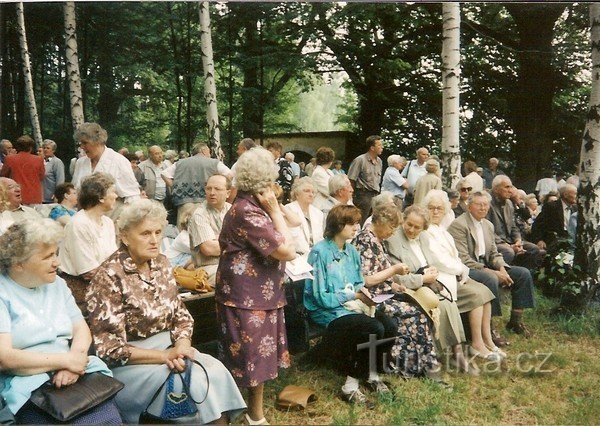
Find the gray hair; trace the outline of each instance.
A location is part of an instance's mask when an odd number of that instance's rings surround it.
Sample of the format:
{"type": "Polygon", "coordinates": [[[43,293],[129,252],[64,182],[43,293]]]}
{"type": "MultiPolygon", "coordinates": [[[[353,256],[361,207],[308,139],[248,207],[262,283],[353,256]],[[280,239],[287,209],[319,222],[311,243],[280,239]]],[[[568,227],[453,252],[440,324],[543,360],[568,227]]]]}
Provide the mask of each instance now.
{"type": "Polygon", "coordinates": [[[432,201],[440,201],[444,208],[444,214],[448,213],[450,209],[450,203],[448,195],[445,191],[438,189],[432,189],[427,193],[423,199],[421,204],[427,209],[432,201]]]}
{"type": "Polygon", "coordinates": [[[171,161],[177,157],[177,152],[174,150],[170,149],[166,151],[165,150],[164,157],[167,159],[171,161]]]}
{"type": "Polygon", "coordinates": [[[200,142],[200,143],[195,144],[192,150],[192,155],[196,155],[202,152],[203,151],[208,150],[210,156],[210,150],[209,146],[205,143],[204,142],[200,142]]]}
{"type": "Polygon", "coordinates": [[[285,155],[285,159],[289,161],[293,162],[295,158],[295,155],[291,152],[287,152],[285,155]]]}
{"type": "Polygon", "coordinates": [[[379,194],[375,196],[371,199],[371,207],[373,210],[383,205],[392,204],[394,204],[394,195],[389,191],[384,191],[379,194]]]}
{"type": "Polygon", "coordinates": [[[428,173],[435,173],[440,169],[440,165],[438,161],[431,158],[427,160],[425,164],[425,168],[428,173]]]}
{"type": "Polygon", "coordinates": [[[494,190],[504,182],[508,181],[509,182],[512,184],[512,182],[510,178],[508,176],[504,175],[498,175],[493,179],[492,184],[492,190],[494,190]]]}
{"type": "Polygon", "coordinates": [[[47,245],[58,244],[63,236],[63,228],[56,221],[49,219],[24,219],[13,224],[8,229],[0,238],[0,273],[7,273],[11,267],[17,264],[25,262],[36,253],[40,246],[47,245]]]}
{"type": "Polygon", "coordinates": [[[536,195],[532,193],[528,194],[527,194],[524,200],[525,204],[526,205],[528,206],[531,201],[534,200],[537,202],[538,200],[536,195]]]}
{"type": "Polygon", "coordinates": [[[46,139],[42,141],[42,147],[47,146],[49,146],[52,150],[54,153],[57,149],[57,145],[54,140],[46,139]]]}
{"type": "Polygon", "coordinates": [[[455,188],[457,191],[461,191],[460,190],[466,182],[467,181],[463,178],[459,179],[455,186],[455,188]]]}
{"type": "Polygon", "coordinates": [[[347,186],[350,182],[348,177],[344,174],[338,174],[333,176],[329,178],[328,187],[329,193],[332,197],[336,195],[339,191],[347,186]]]}
{"type": "Polygon", "coordinates": [[[391,204],[384,204],[373,209],[372,219],[372,223],[380,225],[387,225],[395,229],[402,223],[402,216],[398,209],[395,205],[391,204]]]}
{"type": "Polygon", "coordinates": [[[273,155],[267,150],[260,146],[258,146],[243,153],[239,158],[236,167],[236,186],[239,190],[252,193],[257,193],[271,186],[278,176],[278,172],[277,167],[274,163],[273,155]]]}
{"type": "Polygon", "coordinates": [[[476,191],[469,194],[467,201],[467,205],[471,205],[473,202],[475,198],[484,198],[487,200],[488,204],[491,203],[492,199],[491,195],[486,191],[476,191]]]}
{"type": "Polygon", "coordinates": [[[306,176],[297,180],[292,186],[291,191],[291,195],[292,201],[296,200],[298,193],[302,191],[305,187],[310,186],[316,194],[317,190],[313,178],[306,176]]]}
{"type": "Polygon", "coordinates": [[[80,142],[83,138],[93,143],[105,145],[107,141],[108,137],[106,130],[102,128],[99,124],[91,122],[86,122],[81,124],[74,133],[74,140],[80,142]]]}
{"type": "Polygon", "coordinates": [[[146,219],[155,220],[163,223],[163,227],[167,222],[167,214],[166,210],[162,204],[154,200],[146,199],[140,199],[125,205],[121,212],[117,221],[117,227],[120,234],[136,226],[146,219]]]}
{"type": "Polygon", "coordinates": [[[573,191],[576,193],[577,193],[577,188],[575,185],[568,183],[565,184],[559,188],[559,193],[562,199],[563,196],[568,190],[573,191]]]}
{"type": "Polygon", "coordinates": [[[403,213],[403,218],[405,222],[409,216],[413,214],[422,218],[424,221],[423,231],[427,229],[429,225],[430,219],[428,210],[423,207],[419,205],[413,204],[405,209],[403,213]]]}
{"type": "Polygon", "coordinates": [[[407,161],[405,157],[395,154],[391,154],[393,155],[388,156],[387,161],[388,166],[392,166],[397,163],[405,164],[407,161]]]}

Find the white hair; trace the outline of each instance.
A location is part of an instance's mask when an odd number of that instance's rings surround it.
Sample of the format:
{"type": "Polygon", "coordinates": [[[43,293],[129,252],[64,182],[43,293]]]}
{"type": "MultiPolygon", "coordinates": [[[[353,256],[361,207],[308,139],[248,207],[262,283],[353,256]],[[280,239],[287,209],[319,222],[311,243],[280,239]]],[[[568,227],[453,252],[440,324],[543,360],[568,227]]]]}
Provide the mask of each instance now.
{"type": "Polygon", "coordinates": [[[350,182],[346,174],[338,174],[333,176],[329,179],[328,186],[329,193],[332,197],[336,195],[338,191],[346,187],[350,182]]]}
{"type": "Polygon", "coordinates": [[[252,193],[256,193],[270,186],[274,182],[278,175],[277,165],[275,165],[273,155],[269,151],[262,147],[257,146],[243,153],[238,160],[236,167],[236,186],[239,190],[252,193]]]}
{"type": "Polygon", "coordinates": [[[144,220],[147,219],[156,220],[166,225],[167,221],[167,214],[166,210],[162,204],[154,200],[146,199],[140,199],[125,205],[121,212],[117,221],[117,227],[120,234],[131,228],[136,226],[144,220]]]}
{"type": "Polygon", "coordinates": [[[444,214],[448,213],[451,207],[448,195],[445,191],[438,189],[431,189],[424,197],[421,203],[426,209],[432,201],[440,201],[444,208],[444,214]]]}

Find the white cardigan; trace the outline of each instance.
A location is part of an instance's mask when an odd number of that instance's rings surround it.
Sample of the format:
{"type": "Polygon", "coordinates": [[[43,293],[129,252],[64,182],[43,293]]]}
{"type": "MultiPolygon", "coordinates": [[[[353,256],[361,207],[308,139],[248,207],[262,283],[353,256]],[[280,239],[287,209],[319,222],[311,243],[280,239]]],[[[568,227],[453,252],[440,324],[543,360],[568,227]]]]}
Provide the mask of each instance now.
{"type": "Polygon", "coordinates": [[[307,254],[312,247],[309,243],[312,230],[313,245],[318,243],[323,239],[324,221],[324,216],[322,212],[311,204],[309,207],[309,219],[311,223],[311,227],[309,228],[307,221],[303,212],[297,201],[293,201],[285,206],[297,214],[301,222],[300,226],[289,229],[295,245],[296,253],[301,254],[307,254]]]}

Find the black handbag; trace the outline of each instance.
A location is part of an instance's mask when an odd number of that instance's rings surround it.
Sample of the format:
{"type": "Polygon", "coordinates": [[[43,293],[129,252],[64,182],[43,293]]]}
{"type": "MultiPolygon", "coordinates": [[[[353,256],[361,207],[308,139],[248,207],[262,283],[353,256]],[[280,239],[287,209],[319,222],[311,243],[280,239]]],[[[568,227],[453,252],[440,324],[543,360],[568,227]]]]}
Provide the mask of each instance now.
{"type": "Polygon", "coordinates": [[[199,424],[200,420],[197,405],[201,404],[207,399],[210,385],[208,374],[204,366],[196,360],[192,359],[186,358],[186,368],[183,374],[178,371],[172,371],[167,378],[154,394],[145,410],[140,414],[139,421],[140,424],[199,424]],[[202,368],[206,376],[207,384],[206,394],[201,401],[197,401],[192,397],[190,389],[192,370],[192,363],[194,363],[202,368]],[[148,409],[154,402],[158,396],[165,387],[167,388],[165,393],[163,405],[159,415],[150,413],[148,409]],[[176,376],[180,378],[182,385],[182,389],[181,393],[174,392],[174,384],[176,376]]]}
{"type": "Polygon", "coordinates": [[[16,423],[13,413],[11,412],[6,403],[6,402],[2,396],[0,396],[0,425],[15,425],[16,423]]]}
{"type": "Polygon", "coordinates": [[[30,401],[36,406],[60,422],[67,422],[73,419],[115,396],[125,386],[121,382],[111,377],[98,372],[82,375],[75,383],[65,387],[57,388],[50,382],[45,383],[31,394],[30,401]]]}

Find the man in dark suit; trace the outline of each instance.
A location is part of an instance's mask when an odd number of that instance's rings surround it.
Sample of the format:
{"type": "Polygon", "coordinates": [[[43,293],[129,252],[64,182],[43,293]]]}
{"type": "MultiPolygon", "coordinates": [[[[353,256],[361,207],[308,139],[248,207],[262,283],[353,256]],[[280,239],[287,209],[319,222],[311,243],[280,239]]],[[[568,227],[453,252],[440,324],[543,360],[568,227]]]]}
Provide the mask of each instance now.
{"type": "Polygon", "coordinates": [[[572,214],[576,213],[577,189],[573,184],[566,184],[560,188],[560,199],[544,204],[540,213],[535,220],[532,227],[531,239],[540,249],[547,249],[549,253],[556,252],[558,240],[569,238],[568,227],[572,214]]]}
{"type": "Polygon", "coordinates": [[[510,199],[514,188],[509,177],[505,175],[498,175],[493,179],[492,186],[492,199],[487,217],[487,219],[494,225],[496,249],[501,253],[506,263],[513,265],[523,266],[531,270],[540,266],[542,262],[542,254],[539,248],[534,244],[523,240],[515,220],[515,207],[510,199]]]}
{"type": "Polygon", "coordinates": [[[523,267],[508,265],[496,248],[494,228],[491,222],[486,219],[490,206],[490,195],[486,192],[474,192],[468,199],[468,211],[456,219],[447,230],[453,237],[462,262],[470,269],[469,277],[484,284],[493,292],[496,297],[492,302],[492,316],[501,316],[501,310],[499,291],[500,286],[510,289],[512,297],[512,308],[510,320],[506,326],[507,330],[529,337],[530,333],[522,321],[523,309],[534,307],[533,288],[533,281],[530,271],[523,267]]]}

